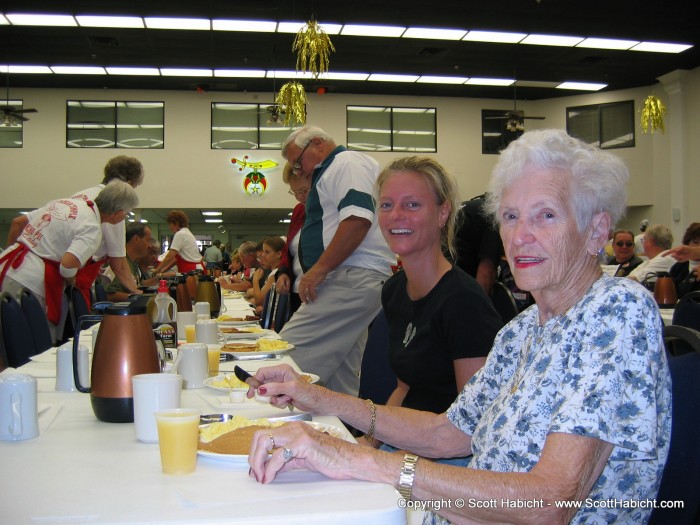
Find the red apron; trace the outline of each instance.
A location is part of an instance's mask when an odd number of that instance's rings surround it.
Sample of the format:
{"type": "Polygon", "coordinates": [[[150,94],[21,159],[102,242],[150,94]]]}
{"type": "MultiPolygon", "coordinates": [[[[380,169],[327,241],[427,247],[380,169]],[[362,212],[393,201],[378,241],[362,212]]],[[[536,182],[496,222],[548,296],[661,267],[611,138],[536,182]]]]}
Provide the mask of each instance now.
{"type": "Polygon", "coordinates": [[[98,261],[90,260],[85,266],[79,269],[75,279],[75,285],[78,289],[83,297],[89,310],[91,307],[91,288],[93,284],[100,272],[100,270],[104,264],[108,263],[110,257],[106,257],[98,261]]]}
{"type": "MultiPolygon", "coordinates": [[[[47,315],[48,320],[54,325],[58,324],[61,317],[62,296],[64,288],[64,280],[60,273],[60,262],[42,258],[45,270],[44,280],[47,315]]],[[[22,243],[18,243],[17,247],[13,250],[7,253],[0,261],[2,268],[0,272],[0,288],[10,267],[16,269],[20,267],[24,260],[25,256],[30,250],[27,246],[22,243]]]]}
{"type": "Polygon", "coordinates": [[[204,270],[204,265],[202,261],[196,262],[187,261],[178,254],[175,257],[178,270],[179,273],[184,274],[197,270],[198,265],[200,269],[204,270]]]}

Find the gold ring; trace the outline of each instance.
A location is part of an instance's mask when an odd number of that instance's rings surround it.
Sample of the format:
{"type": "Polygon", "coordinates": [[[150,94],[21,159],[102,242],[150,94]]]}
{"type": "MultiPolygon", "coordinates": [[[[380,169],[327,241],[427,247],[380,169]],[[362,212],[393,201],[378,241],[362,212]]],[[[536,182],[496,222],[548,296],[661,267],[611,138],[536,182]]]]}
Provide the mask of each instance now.
{"type": "Polygon", "coordinates": [[[276,446],[274,438],[272,434],[270,433],[269,432],[268,436],[271,443],[273,449],[277,447],[276,446]]]}

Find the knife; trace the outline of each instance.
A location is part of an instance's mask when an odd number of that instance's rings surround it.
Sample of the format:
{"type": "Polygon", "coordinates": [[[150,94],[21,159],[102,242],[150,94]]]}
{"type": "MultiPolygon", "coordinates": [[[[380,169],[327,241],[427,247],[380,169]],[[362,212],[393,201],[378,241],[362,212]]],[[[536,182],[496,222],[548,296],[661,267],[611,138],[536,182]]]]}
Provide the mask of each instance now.
{"type": "MultiPolygon", "coordinates": [[[[241,381],[256,389],[261,385],[260,381],[256,379],[253,375],[236,365],[234,368],[234,373],[237,378],[241,381]]],[[[290,412],[294,410],[294,406],[290,403],[288,406],[290,412]]]]}

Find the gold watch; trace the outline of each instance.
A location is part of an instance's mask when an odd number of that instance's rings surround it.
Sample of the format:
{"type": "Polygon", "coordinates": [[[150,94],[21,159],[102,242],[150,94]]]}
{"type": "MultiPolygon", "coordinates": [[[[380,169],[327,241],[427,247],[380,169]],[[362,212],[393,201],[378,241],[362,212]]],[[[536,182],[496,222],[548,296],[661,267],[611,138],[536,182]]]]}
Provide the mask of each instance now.
{"type": "Polygon", "coordinates": [[[399,479],[398,490],[403,499],[407,501],[411,500],[412,491],[414,482],[416,465],[419,458],[416,454],[406,453],[404,457],[403,465],[401,470],[399,479]]]}

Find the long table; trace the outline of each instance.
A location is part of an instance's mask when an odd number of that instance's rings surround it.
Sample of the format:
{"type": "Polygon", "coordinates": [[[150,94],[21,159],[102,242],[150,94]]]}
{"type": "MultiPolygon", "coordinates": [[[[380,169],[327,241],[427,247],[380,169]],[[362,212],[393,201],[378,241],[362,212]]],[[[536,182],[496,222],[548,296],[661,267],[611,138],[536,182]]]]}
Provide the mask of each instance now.
{"type": "MultiPolygon", "coordinates": [[[[28,523],[153,524],[169,523],[186,524],[406,524],[406,511],[398,506],[399,496],[393,486],[359,481],[337,481],[309,471],[285,472],[269,485],[261,485],[248,476],[248,463],[230,463],[199,457],[196,471],[188,476],[162,475],[158,445],[137,442],[133,424],[100,423],[94,416],[88,394],[55,392],[55,349],[51,349],[17,370],[38,377],[40,437],[20,442],[0,442],[0,522],[16,525],[28,523]]],[[[285,415],[290,412],[249,400],[239,409],[222,408],[218,393],[208,388],[182,391],[182,406],[198,408],[202,413],[230,412],[251,416],[285,415]]],[[[293,352],[273,361],[246,361],[243,366],[250,371],[276,362],[285,362],[295,367],[293,352]]],[[[325,416],[313,420],[345,429],[337,418],[325,416]]],[[[89,331],[84,331],[80,340],[89,346],[89,331]]],[[[221,364],[222,371],[232,370],[235,362],[221,364]]]]}

